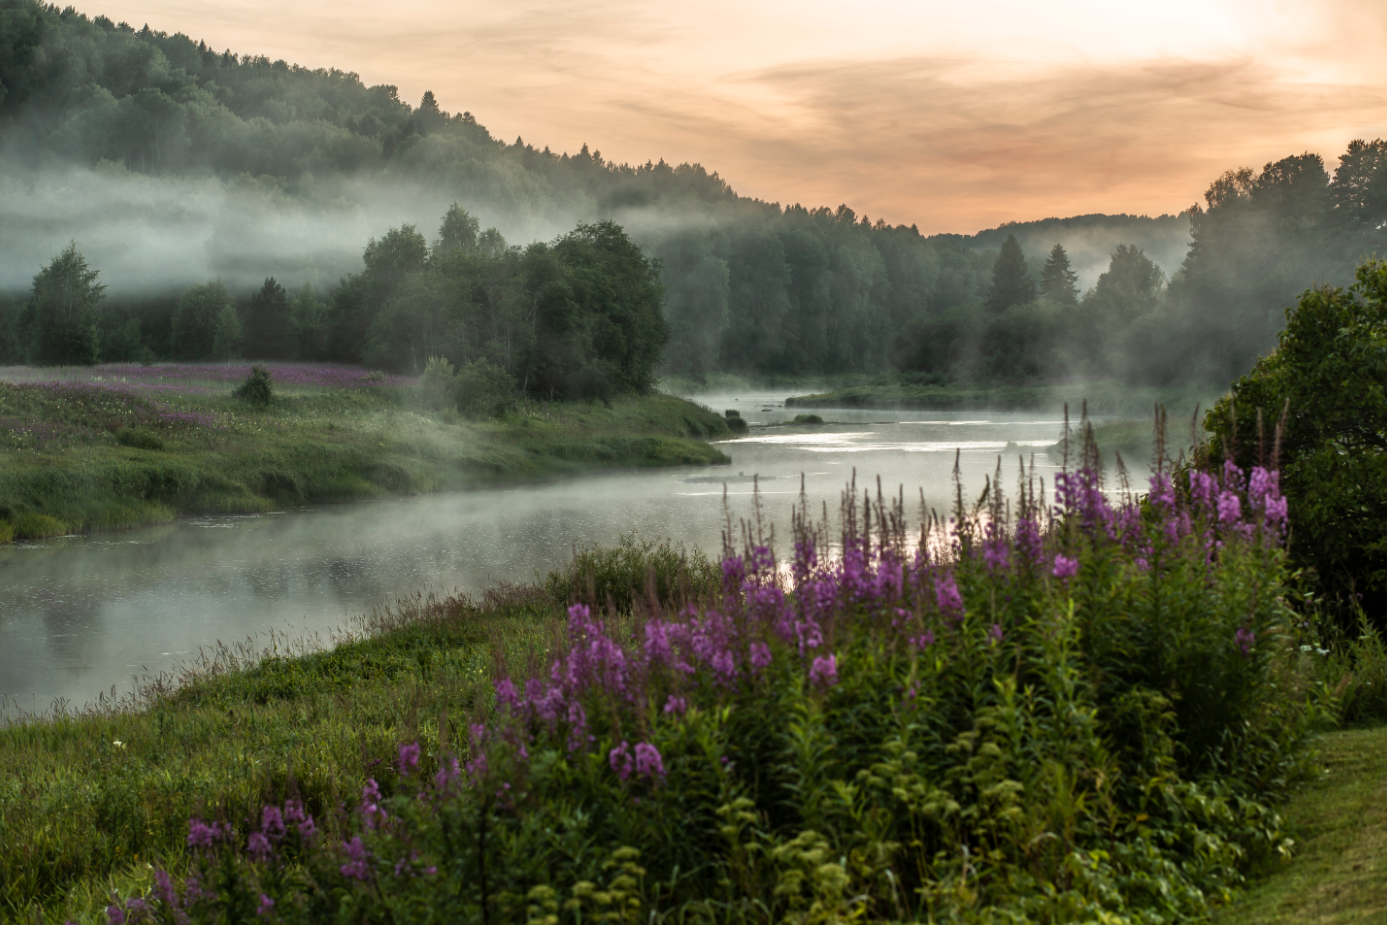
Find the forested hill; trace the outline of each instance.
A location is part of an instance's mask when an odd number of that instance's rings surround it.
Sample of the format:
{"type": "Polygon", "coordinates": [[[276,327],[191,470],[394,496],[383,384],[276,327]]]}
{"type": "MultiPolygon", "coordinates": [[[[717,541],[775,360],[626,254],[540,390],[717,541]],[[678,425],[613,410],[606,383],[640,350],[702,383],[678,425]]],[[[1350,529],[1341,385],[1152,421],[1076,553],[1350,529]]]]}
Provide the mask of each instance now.
{"type": "MultiPolygon", "coordinates": [[[[362,269],[363,245],[406,223],[429,235],[454,200],[495,232],[491,244],[555,239],[580,224],[614,219],[650,257],[660,258],[668,339],[664,369],[696,377],[715,370],[808,375],[900,369],[927,377],[976,379],[1108,373],[1142,339],[1143,377],[1164,379],[1238,371],[1271,343],[1284,305],[1311,279],[1335,281],[1369,245],[1384,198],[1373,172],[1382,148],[1368,145],[1350,184],[1331,183],[1325,168],[1295,158],[1224,180],[1195,218],[1199,243],[1182,271],[1175,266],[1190,241],[1189,216],[1086,216],[1006,226],[973,236],[922,236],[914,226],[890,226],[848,208],[781,206],[740,196],[717,174],[697,165],[613,164],[586,146],[572,154],[494,138],[471,114],[445,112],[429,93],[414,107],[389,86],[367,87],[350,71],[311,69],[211,47],[190,38],[23,0],[0,0],[0,289],[25,299],[35,272],[73,239],[109,288],[103,319],[163,356],[172,348],[169,319],[177,295],[192,284],[222,278],[244,307],[268,276],[292,287],[311,280],[321,294],[362,269]],[[1021,247],[1020,269],[1036,284],[1055,243],[1064,245],[1075,288],[1088,313],[1069,312],[1066,300],[1012,303],[993,298],[997,254],[1009,234],[1021,247]],[[1153,275],[1135,258],[1108,265],[1119,244],[1162,271],[1153,275]],[[1081,317],[1093,320],[1082,348],[1067,334],[1081,317]]],[[[18,340],[0,328],[0,360],[13,360],[18,340]]]]}

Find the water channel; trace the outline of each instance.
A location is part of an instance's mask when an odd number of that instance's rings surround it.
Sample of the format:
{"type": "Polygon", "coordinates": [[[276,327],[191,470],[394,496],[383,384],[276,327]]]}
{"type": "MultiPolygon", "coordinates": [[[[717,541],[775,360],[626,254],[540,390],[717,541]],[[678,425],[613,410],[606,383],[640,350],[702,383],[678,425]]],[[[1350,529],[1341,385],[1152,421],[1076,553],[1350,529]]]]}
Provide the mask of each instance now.
{"type": "Polygon", "coordinates": [[[211,644],[281,631],[293,637],[328,633],[395,596],[423,590],[476,592],[501,580],[528,581],[569,560],[575,545],[614,543],[625,532],[664,537],[717,554],[725,522],[724,481],[733,518],[752,514],[752,488],[745,476],[757,475],[766,517],[785,538],[802,479],[814,510],[825,500],[836,513],[841,491],[856,471],[859,486],[873,485],[878,476],[889,493],[904,485],[910,511],[918,512],[921,489],[927,504],[946,511],[952,496],[951,474],[957,451],[966,489],[976,492],[1004,454],[1007,487],[1014,486],[1020,456],[1033,457],[1037,474],[1048,477],[1061,461],[1044,450],[1060,436],[1061,420],[1053,415],[821,410],[826,425],[788,426],[795,411],[784,407],[784,393],[699,397],[714,409],[736,408],[752,426],[749,434],[721,445],[732,459],[730,467],[623,472],[534,486],[451,493],[242,516],[207,517],[115,534],[64,538],[0,548],[0,696],[12,710],[47,711],[57,699],[79,706],[106,690],[129,691],[135,676],[169,669],[211,644]]]}

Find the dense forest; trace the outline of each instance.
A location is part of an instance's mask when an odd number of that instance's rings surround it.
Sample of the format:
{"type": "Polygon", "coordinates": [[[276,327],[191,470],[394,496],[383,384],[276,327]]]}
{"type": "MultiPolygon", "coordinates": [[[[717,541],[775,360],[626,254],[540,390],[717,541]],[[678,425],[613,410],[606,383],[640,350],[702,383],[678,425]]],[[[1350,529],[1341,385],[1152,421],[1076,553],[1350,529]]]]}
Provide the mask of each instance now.
{"type": "Polygon", "coordinates": [[[471,114],[444,112],[430,92],[412,107],[390,86],[366,87],[356,75],[212,49],[192,39],[23,0],[0,0],[0,155],[10,180],[0,183],[0,251],[19,255],[43,240],[48,251],[20,266],[1,265],[0,362],[42,359],[32,324],[33,274],[72,238],[112,287],[95,314],[97,356],[108,359],[218,356],[216,337],[186,334],[188,306],[200,298],[235,306],[242,336],[222,338],[221,352],[359,362],[416,372],[431,353],[462,363],[482,354],[504,364],[519,386],[529,382],[523,354],[478,307],[481,292],[506,292],[507,306],[524,304],[538,255],[560,263],[600,235],[630,235],[658,274],[668,335],[662,369],[696,379],[718,370],[754,375],[829,375],[897,370],[914,379],[981,382],[1115,374],[1141,381],[1230,378],[1272,345],[1286,307],[1310,281],[1345,282],[1360,257],[1377,251],[1387,217],[1387,146],[1356,141],[1331,176],[1319,156],[1307,154],[1218,178],[1200,205],[1177,217],[1089,216],[1012,225],[971,236],[934,235],[858,215],[850,208],[783,206],[738,196],[720,176],[697,165],[615,164],[586,147],[572,155],[493,138],[471,114]],[[431,228],[454,200],[470,220],[495,226],[452,271],[414,227],[431,228]],[[407,239],[417,265],[385,294],[371,255],[407,239]],[[136,260],[131,251],[175,249],[197,239],[204,259],[136,260]],[[406,338],[391,320],[401,311],[430,320],[406,338]],[[183,225],[207,202],[215,202],[202,235],[183,225]],[[120,229],[121,246],[101,251],[103,222],[120,229]],[[539,248],[507,246],[501,232],[516,240],[552,242],[539,248]]]}

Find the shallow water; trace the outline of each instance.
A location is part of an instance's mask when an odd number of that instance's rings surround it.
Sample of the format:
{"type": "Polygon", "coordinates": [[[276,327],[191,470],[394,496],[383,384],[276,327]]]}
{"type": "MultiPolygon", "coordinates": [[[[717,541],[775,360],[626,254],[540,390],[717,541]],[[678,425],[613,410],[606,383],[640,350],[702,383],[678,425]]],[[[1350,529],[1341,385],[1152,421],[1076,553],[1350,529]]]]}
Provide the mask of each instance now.
{"type": "Polygon", "coordinates": [[[813,511],[824,502],[836,513],[841,491],[856,470],[859,487],[874,486],[878,476],[889,494],[904,484],[908,509],[918,520],[920,491],[929,505],[946,511],[952,496],[951,472],[958,452],[966,490],[975,495],[1005,453],[1005,486],[1014,488],[1020,455],[1033,456],[1038,476],[1047,477],[1061,462],[1043,450],[1057,440],[1062,424],[1056,416],[817,410],[830,423],[820,426],[770,426],[792,419],[796,410],[783,408],[784,393],[698,397],[715,410],[737,408],[752,426],[751,433],[721,445],[732,459],[731,466],[616,473],[550,484],[320,507],[255,516],[208,517],[116,534],[61,539],[0,548],[0,693],[12,708],[45,711],[59,698],[78,705],[113,687],[128,692],[134,676],[171,668],[208,645],[281,630],[293,636],[328,632],[393,597],[421,590],[477,591],[501,580],[530,580],[567,561],[575,545],[614,543],[624,531],[664,537],[717,554],[725,524],[724,481],[733,518],[752,515],[753,474],[757,476],[766,519],[784,539],[802,480],[813,511]]]}

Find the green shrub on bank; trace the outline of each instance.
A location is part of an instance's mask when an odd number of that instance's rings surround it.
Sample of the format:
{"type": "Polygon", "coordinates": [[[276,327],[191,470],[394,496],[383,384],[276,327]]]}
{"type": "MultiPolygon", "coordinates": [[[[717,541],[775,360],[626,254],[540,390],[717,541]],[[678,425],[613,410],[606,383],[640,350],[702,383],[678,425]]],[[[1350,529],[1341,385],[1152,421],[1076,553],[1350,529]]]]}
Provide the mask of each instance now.
{"type": "Polygon", "coordinates": [[[637,539],[635,533],[625,533],[614,547],[589,546],[576,550],[572,561],[566,566],[549,573],[543,585],[556,605],[563,606],[579,601],[592,601],[597,606],[621,613],[629,613],[637,602],[653,610],[661,608],[678,609],[680,604],[707,598],[719,590],[720,570],[699,549],[689,553],[673,548],[668,540],[637,539]]]}
{"type": "Polygon", "coordinates": [[[274,394],[272,380],[270,373],[264,366],[256,365],[241,385],[233,392],[234,396],[255,407],[263,408],[269,406],[274,401],[274,394]]]}

